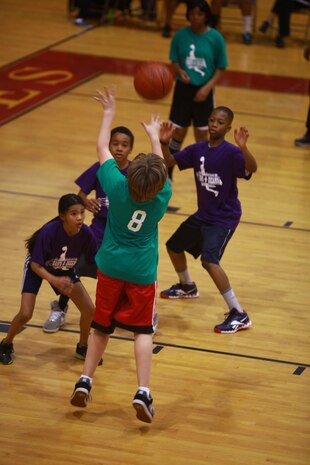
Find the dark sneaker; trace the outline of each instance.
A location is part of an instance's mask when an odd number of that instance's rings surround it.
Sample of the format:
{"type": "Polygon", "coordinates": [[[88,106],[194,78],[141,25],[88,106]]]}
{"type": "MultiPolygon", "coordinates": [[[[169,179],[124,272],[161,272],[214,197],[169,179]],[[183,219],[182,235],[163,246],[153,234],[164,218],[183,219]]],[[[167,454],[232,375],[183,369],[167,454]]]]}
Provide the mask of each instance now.
{"type": "Polygon", "coordinates": [[[252,43],[252,34],[248,32],[246,32],[242,34],[242,39],[244,44],[249,45],[253,44],[252,43]]]}
{"type": "Polygon", "coordinates": [[[6,343],[2,341],[0,344],[0,362],[5,365],[8,365],[13,363],[13,358],[12,354],[14,353],[13,344],[14,343],[6,343]]]}
{"type": "Polygon", "coordinates": [[[237,311],[234,307],[230,312],[226,314],[227,316],[224,322],[214,327],[214,331],[218,333],[230,334],[249,327],[252,325],[252,321],[249,318],[246,312],[241,313],[237,311]]]}
{"type": "Polygon", "coordinates": [[[154,415],[154,413],[153,400],[151,396],[148,397],[145,391],[141,390],[138,390],[135,395],[134,400],[133,398],[132,404],[136,411],[136,416],[139,420],[147,423],[151,423],[153,419],[154,415]]]}
{"type": "Polygon", "coordinates": [[[169,25],[165,25],[163,28],[162,33],[162,37],[166,38],[170,38],[171,36],[171,29],[169,25]]]}
{"type": "Polygon", "coordinates": [[[66,314],[66,313],[68,309],[68,304],[66,307],[64,311],[62,311],[57,300],[50,302],[51,312],[48,318],[45,322],[43,326],[43,331],[49,333],[54,333],[58,331],[65,324],[66,314]]]}
{"type": "MultiPolygon", "coordinates": [[[[87,351],[87,345],[85,346],[80,346],[79,343],[77,343],[75,355],[75,357],[81,360],[85,360],[87,351]]],[[[103,359],[101,358],[98,364],[98,366],[102,365],[103,363],[103,359]]]]}
{"type": "Polygon", "coordinates": [[[195,283],[189,284],[185,284],[177,283],[168,289],[161,292],[160,295],[161,298],[171,299],[190,298],[195,298],[199,297],[199,293],[195,283]]]}
{"type": "Polygon", "coordinates": [[[81,376],[77,383],[76,382],[75,387],[72,395],[70,400],[71,404],[77,407],[86,407],[88,402],[91,401],[91,397],[90,393],[91,387],[90,381],[88,378],[81,376]]]}
{"type": "Polygon", "coordinates": [[[260,32],[264,33],[269,29],[270,25],[269,21],[265,20],[261,25],[259,29],[260,32]]]}
{"type": "Polygon", "coordinates": [[[282,37],[281,36],[277,36],[275,40],[275,46],[278,48],[283,48],[285,47],[285,43],[282,37]]]}
{"type": "Polygon", "coordinates": [[[296,139],[295,140],[295,144],[296,146],[305,147],[310,147],[310,134],[306,133],[304,137],[296,139]]]}

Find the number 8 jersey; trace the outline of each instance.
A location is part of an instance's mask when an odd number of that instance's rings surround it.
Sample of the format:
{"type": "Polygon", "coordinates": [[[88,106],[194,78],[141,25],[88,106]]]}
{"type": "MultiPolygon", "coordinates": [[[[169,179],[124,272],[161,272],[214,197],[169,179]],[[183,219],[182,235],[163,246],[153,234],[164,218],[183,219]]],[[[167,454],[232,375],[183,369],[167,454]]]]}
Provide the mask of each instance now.
{"type": "Polygon", "coordinates": [[[103,242],[96,256],[96,263],[101,272],[111,277],[143,285],[150,284],[156,281],[157,277],[158,253],[158,224],[167,209],[172,193],[168,180],[162,190],[151,200],[144,202],[135,202],[130,195],[128,188],[128,179],[120,172],[115,160],[107,160],[99,169],[97,175],[100,183],[110,202],[107,223],[103,242]]]}

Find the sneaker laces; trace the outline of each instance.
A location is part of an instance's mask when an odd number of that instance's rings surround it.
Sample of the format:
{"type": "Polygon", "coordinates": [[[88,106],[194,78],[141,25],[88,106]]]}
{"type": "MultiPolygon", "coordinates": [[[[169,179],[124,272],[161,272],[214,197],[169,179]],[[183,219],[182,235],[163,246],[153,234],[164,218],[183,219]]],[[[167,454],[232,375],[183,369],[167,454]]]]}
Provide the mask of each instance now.
{"type": "Polygon", "coordinates": [[[172,285],[170,289],[177,289],[183,286],[182,285],[179,281],[179,283],[177,283],[173,285],[172,285]]]}
{"type": "Polygon", "coordinates": [[[62,317],[62,313],[64,312],[60,311],[51,311],[49,318],[49,321],[53,321],[52,322],[56,321],[62,317]]]}

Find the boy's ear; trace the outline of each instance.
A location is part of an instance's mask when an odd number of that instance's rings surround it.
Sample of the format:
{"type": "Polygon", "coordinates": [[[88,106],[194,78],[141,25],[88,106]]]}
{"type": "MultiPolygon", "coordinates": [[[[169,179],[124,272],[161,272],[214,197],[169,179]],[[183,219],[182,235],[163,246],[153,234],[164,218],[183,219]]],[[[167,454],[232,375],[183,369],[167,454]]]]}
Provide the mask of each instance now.
{"type": "Polygon", "coordinates": [[[230,125],[229,125],[226,130],[226,134],[227,133],[231,130],[232,126],[230,125]]]}

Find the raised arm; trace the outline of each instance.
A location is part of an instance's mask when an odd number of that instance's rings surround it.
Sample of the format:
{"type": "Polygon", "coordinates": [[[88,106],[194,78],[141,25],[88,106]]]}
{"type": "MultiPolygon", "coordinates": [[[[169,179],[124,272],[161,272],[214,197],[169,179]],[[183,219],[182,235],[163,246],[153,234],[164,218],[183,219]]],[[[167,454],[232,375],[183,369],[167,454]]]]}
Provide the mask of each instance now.
{"type": "Polygon", "coordinates": [[[254,157],[248,149],[246,144],[248,139],[249,135],[247,128],[243,127],[240,127],[239,130],[235,129],[234,132],[234,136],[236,144],[238,145],[244,157],[245,161],[245,166],[246,170],[250,173],[254,173],[257,169],[257,165],[256,161],[254,157]]]}
{"type": "Polygon", "coordinates": [[[149,124],[142,122],[141,123],[149,137],[151,144],[151,149],[152,153],[156,154],[163,158],[163,155],[159,138],[160,121],[159,116],[154,116],[152,113],[151,118],[151,120],[149,124]]]}
{"type": "Polygon", "coordinates": [[[104,111],[97,141],[97,152],[99,161],[101,165],[108,160],[113,158],[109,148],[111,125],[115,112],[115,102],[114,87],[104,87],[104,93],[97,90],[97,95],[93,97],[97,101],[102,105],[104,111]]]}
{"type": "Polygon", "coordinates": [[[167,167],[171,167],[175,165],[176,161],[174,157],[170,152],[169,146],[169,142],[175,131],[175,128],[171,122],[162,122],[160,129],[160,139],[162,150],[162,151],[167,167]]]}

